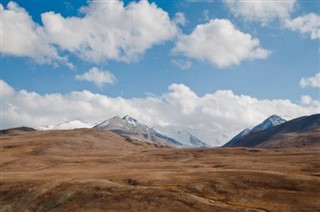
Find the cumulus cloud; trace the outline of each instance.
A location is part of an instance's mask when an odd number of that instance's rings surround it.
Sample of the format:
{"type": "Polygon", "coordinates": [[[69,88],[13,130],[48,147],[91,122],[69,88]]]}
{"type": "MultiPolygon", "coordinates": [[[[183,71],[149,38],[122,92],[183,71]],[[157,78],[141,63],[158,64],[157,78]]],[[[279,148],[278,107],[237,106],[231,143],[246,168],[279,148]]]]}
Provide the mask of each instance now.
{"type": "Polygon", "coordinates": [[[176,66],[180,68],[181,69],[185,70],[190,68],[192,65],[191,61],[185,60],[174,59],[170,61],[172,62],[171,63],[176,66]]]}
{"type": "Polygon", "coordinates": [[[0,97],[5,97],[11,95],[15,92],[13,88],[4,81],[2,80],[0,80],[0,97]]]}
{"type": "Polygon", "coordinates": [[[310,104],[312,102],[312,98],[310,96],[306,95],[302,96],[301,97],[301,103],[304,104],[310,104]]]}
{"type": "MultiPolygon", "coordinates": [[[[80,119],[84,121],[95,123],[117,115],[123,116],[127,114],[150,126],[175,126],[190,129],[194,132],[201,132],[200,138],[212,145],[221,145],[229,139],[217,141],[215,139],[216,131],[222,131],[228,133],[233,132],[237,132],[245,128],[254,126],[272,114],[276,114],[283,116],[296,117],[320,112],[319,105],[311,104],[297,104],[285,99],[258,99],[248,96],[235,94],[229,90],[220,90],[200,96],[193,92],[188,86],[181,84],[171,84],[167,92],[160,96],[148,96],[144,98],[134,98],[128,99],[120,97],[114,98],[90,92],[85,90],[63,94],[55,93],[43,95],[33,92],[22,90],[15,92],[13,88],[9,88],[11,94],[1,98],[2,110],[2,118],[3,128],[15,127],[23,125],[34,127],[56,124],[69,120],[80,119]]],[[[11,86],[6,84],[7,88],[11,86]]]]}
{"type": "Polygon", "coordinates": [[[293,11],[297,2],[296,0],[276,1],[261,1],[251,0],[247,1],[229,0],[223,0],[229,9],[235,16],[240,17],[247,21],[252,21],[259,22],[264,25],[267,24],[276,19],[285,19],[289,17],[291,12],[293,11]]]}
{"type": "Polygon", "coordinates": [[[302,34],[310,36],[310,39],[319,39],[320,37],[320,16],[316,14],[312,13],[306,15],[297,17],[297,18],[291,20],[289,19],[286,20],[284,26],[289,29],[300,32],[302,34]]]}
{"type": "Polygon", "coordinates": [[[270,51],[267,50],[260,47],[260,43],[258,39],[253,37],[249,34],[239,31],[228,19],[213,19],[208,22],[209,23],[197,25],[193,32],[189,35],[181,35],[175,45],[172,51],[176,54],[182,54],[188,57],[197,59],[203,61],[207,61],[218,67],[223,68],[233,65],[238,65],[244,60],[265,59],[270,55],[270,51]]]}
{"type": "Polygon", "coordinates": [[[100,62],[104,60],[112,60],[129,62],[135,60],[148,49],[157,44],[159,44],[173,38],[178,31],[174,22],[169,19],[168,13],[157,7],[156,3],[150,3],[147,1],[131,2],[126,7],[122,1],[89,1],[89,5],[81,8],[82,17],[64,17],[60,14],[52,12],[43,13],[41,16],[45,31],[51,42],[56,44],[62,49],[73,53],[86,60],[96,62],[100,62]]]}
{"type": "Polygon", "coordinates": [[[186,19],[184,13],[180,12],[178,12],[177,14],[176,12],[174,19],[174,23],[178,24],[176,25],[182,25],[183,27],[186,23],[186,19]]]}
{"type": "Polygon", "coordinates": [[[302,88],[309,87],[320,87],[320,72],[318,73],[317,73],[313,76],[306,78],[303,77],[300,81],[300,85],[302,88]]]}
{"type": "Polygon", "coordinates": [[[61,63],[65,63],[71,67],[72,67],[72,64],[67,62],[67,59],[59,56],[58,52],[53,46],[48,43],[47,38],[41,26],[35,23],[29,15],[27,11],[14,2],[9,2],[6,9],[0,3],[1,25],[0,35],[2,40],[0,47],[0,52],[5,55],[11,55],[20,57],[24,57],[33,59],[39,63],[44,63],[53,64],[57,65],[57,62],[61,63]]]}
{"type": "Polygon", "coordinates": [[[263,26],[277,19],[280,21],[282,27],[293,31],[297,31],[302,34],[310,36],[311,39],[320,39],[320,16],[314,13],[310,13],[302,16],[297,17],[293,19],[290,16],[294,10],[297,4],[297,0],[275,1],[249,1],[227,0],[223,0],[231,12],[237,17],[242,17],[245,21],[256,22],[260,22],[263,26]]]}
{"type": "Polygon", "coordinates": [[[312,105],[320,107],[320,101],[318,100],[313,100],[310,96],[306,95],[302,95],[304,96],[301,96],[301,103],[305,105],[312,105]]]}
{"type": "Polygon", "coordinates": [[[91,82],[95,83],[97,87],[101,87],[105,84],[111,84],[115,83],[116,79],[114,75],[110,72],[106,70],[101,70],[95,66],[88,71],[80,75],[76,75],[75,78],[77,80],[82,80],[91,82]]]}
{"type": "MultiPolygon", "coordinates": [[[[147,1],[132,2],[125,6],[123,1],[102,1],[94,0],[89,2],[89,5],[80,9],[81,16],[63,17],[61,14],[53,12],[46,12],[41,15],[43,26],[34,22],[26,10],[13,2],[9,2],[6,10],[1,3],[0,8],[2,20],[2,27],[1,34],[3,41],[0,49],[1,53],[14,56],[31,58],[40,63],[47,63],[56,65],[59,63],[64,63],[72,68],[72,64],[67,61],[66,55],[72,54],[91,62],[97,63],[107,60],[112,60],[129,62],[137,60],[145,51],[153,46],[174,38],[178,32],[176,23],[169,18],[168,13],[164,11],[155,4],[147,1]]],[[[185,20],[182,12],[178,13],[176,17],[177,24],[183,24],[185,20]]]]}

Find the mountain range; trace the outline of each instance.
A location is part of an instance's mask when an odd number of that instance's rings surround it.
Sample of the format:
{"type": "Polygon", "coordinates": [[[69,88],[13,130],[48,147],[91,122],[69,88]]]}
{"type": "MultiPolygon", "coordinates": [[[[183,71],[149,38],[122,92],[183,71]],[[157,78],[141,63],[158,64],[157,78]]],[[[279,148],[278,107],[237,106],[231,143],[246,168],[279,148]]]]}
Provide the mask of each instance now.
{"type": "Polygon", "coordinates": [[[192,134],[186,129],[181,128],[177,127],[167,126],[165,127],[157,126],[153,128],[156,131],[160,134],[168,136],[171,138],[172,138],[180,143],[185,147],[191,147],[202,148],[211,147],[208,144],[200,140],[199,138],[192,134]]]}
{"type": "Polygon", "coordinates": [[[36,128],[39,130],[61,130],[74,129],[87,128],[91,128],[95,126],[96,125],[92,124],[79,120],[72,120],[70,121],[69,121],[55,125],[51,125],[43,126],[36,128]]]}
{"type": "MultiPolygon", "coordinates": [[[[128,139],[140,142],[145,142],[160,146],[169,146],[179,148],[206,148],[211,147],[208,143],[210,137],[200,130],[192,129],[185,129],[180,127],[168,126],[160,126],[150,127],[127,115],[122,118],[116,116],[112,118],[95,125],[79,120],[74,120],[51,126],[45,126],[37,128],[37,130],[58,130],[84,128],[93,128],[110,131],[128,139]],[[202,140],[203,136],[207,140],[202,140]]],[[[290,146],[293,147],[298,147],[302,145],[307,146],[313,146],[319,143],[320,126],[319,119],[320,114],[314,114],[316,115],[302,117],[287,121],[283,118],[277,115],[273,115],[251,129],[245,129],[228,141],[221,147],[258,147],[273,148],[290,146]]],[[[221,131],[213,131],[211,134],[211,140],[220,141],[228,139],[227,135],[221,131]]],[[[0,133],[4,134],[8,131],[3,129],[0,133]]]]}
{"type": "Polygon", "coordinates": [[[270,117],[262,123],[266,125],[257,128],[253,128],[251,131],[239,134],[228,142],[222,147],[247,147],[270,148],[281,148],[304,147],[320,147],[320,114],[315,114],[313,115],[300,117],[289,121],[285,121],[285,120],[275,116],[270,117]]]}
{"type": "Polygon", "coordinates": [[[232,145],[237,143],[239,139],[243,138],[255,132],[262,131],[271,127],[273,127],[281,124],[286,122],[286,120],[281,117],[276,115],[272,115],[262,122],[253,128],[251,129],[247,128],[242,131],[234,137],[228,142],[224,145],[223,146],[223,147],[232,146],[232,145]]]}
{"type": "Polygon", "coordinates": [[[37,130],[62,130],[84,128],[96,128],[111,131],[119,135],[138,141],[147,142],[162,146],[169,146],[181,148],[205,148],[210,146],[185,129],[174,127],[162,127],[158,126],[152,128],[127,115],[122,118],[118,116],[108,119],[104,121],[99,124],[92,124],[79,120],[75,120],[69,121],[55,125],[46,126],[38,127],[37,130]]]}
{"type": "Polygon", "coordinates": [[[122,136],[141,141],[148,142],[160,145],[165,145],[177,147],[202,148],[210,147],[211,146],[205,143],[185,129],[178,128],[172,127],[161,127],[159,126],[151,128],[146,125],[141,123],[135,119],[127,115],[122,118],[116,116],[101,123],[95,126],[94,128],[98,128],[106,130],[111,131],[122,136]]]}
{"type": "Polygon", "coordinates": [[[139,122],[135,119],[127,115],[122,118],[121,119],[118,115],[110,119],[106,120],[99,124],[93,127],[96,128],[106,130],[131,139],[139,141],[147,142],[162,146],[171,146],[180,147],[183,145],[177,141],[159,133],[145,125],[139,122]]]}

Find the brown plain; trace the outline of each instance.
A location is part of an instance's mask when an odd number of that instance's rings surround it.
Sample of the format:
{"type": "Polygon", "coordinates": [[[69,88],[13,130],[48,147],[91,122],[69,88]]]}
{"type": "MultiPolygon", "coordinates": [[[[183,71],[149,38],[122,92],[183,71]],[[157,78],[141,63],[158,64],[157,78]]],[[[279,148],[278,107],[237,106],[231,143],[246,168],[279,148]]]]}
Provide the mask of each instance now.
{"type": "Polygon", "coordinates": [[[290,149],[264,149],[242,148],[210,149],[176,149],[165,147],[160,147],[123,138],[110,132],[94,129],[79,129],[73,130],[22,132],[17,131],[1,135],[0,211],[7,211],[187,211],[320,211],[320,162],[319,149],[294,148],[290,149]]]}

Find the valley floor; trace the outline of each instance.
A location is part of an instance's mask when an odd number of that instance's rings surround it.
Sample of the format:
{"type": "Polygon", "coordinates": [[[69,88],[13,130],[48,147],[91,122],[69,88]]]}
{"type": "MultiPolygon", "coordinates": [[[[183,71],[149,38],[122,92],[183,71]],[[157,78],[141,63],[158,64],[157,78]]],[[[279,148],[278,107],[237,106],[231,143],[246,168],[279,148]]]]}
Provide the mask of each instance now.
{"type": "Polygon", "coordinates": [[[24,132],[17,132],[1,135],[0,211],[108,211],[112,210],[131,211],[320,211],[320,162],[319,149],[294,149],[276,150],[237,148],[215,149],[177,149],[162,147],[156,147],[150,144],[136,142],[102,130],[88,129],[76,130],[24,132]]]}

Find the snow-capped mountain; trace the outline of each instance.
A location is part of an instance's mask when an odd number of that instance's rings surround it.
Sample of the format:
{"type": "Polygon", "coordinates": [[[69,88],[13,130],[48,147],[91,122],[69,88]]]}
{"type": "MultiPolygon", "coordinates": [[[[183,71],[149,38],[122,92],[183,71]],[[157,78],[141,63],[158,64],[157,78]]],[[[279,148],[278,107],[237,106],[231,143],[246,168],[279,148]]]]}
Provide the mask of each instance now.
{"type": "Polygon", "coordinates": [[[287,121],[281,117],[276,115],[273,115],[271,116],[258,125],[251,130],[254,131],[262,130],[275,126],[279,125],[287,121]]]}
{"type": "Polygon", "coordinates": [[[198,148],[205,147],[210,147],[209,145],[203,142],[195,136],[188,131],[189,130],[179,128],[177,127],[165,127],[157,126],[153,128],[156,131],[162,134],[170,137],[182,144],[185,146],[183,147],[194,147],[198,148]]]}
{"type": "Polygon", "coordinates": [[[135,119],[127,115],[122,118],[121,118],[118,116],[116,116],[110,119],[106,120],[99,124],[93,127],[95,128],[106,129],[112,131],[116,131],[121,130],[127,133],[134,134],[142,133],[145,134],[151,133],[153,132],[152,129],[145,125],[141,123],[140,123],[135,119]]]}
{"type": "Polygon", "coordinates": [[[241,137],[232,143],[228,142],[224,147],[244,147],[267,148],[299,148],[301,147],[306,148],[306,147],[310,148],[319,147],[319,140],[320,118],[320,114],[312,114],[314,115],[299,117],[286,122],[279,124],[280,122],[275,123],[275,126],[272,126],[263,130],[258,130],[252,131],[248,134],[241,137]]]}
{"type": "Polygon", "coordinates": [[[111,131],[122,136],[129,137],[129,138],[145,142],[153,143],[158,145],[167,146],[172,146],[181,147],[182,145],[181,143],[170,137],[157,132],[151,128],[139,122],[135,119],[129,116],[125,116],[122,118],[118,117],[120,116],[116,116],[99,124],[94,127],[94,128],[98,128],[106,130],[111,131]]]}
{"type": "Polygon", "coordinates": [[[37,128],[37,130],[65,130],[70,129],[87,128],[91,128],[95,125],[79,120],[71,120],[73,121],[69,121],[55,125],[42,126],[37,128]]]}
{"type": "Polygon", "coordinates": [[[225,145],[230,145],[238,140],[238,139],[243,137],[247,135],[251,132],[251,129],[247,128],[246,129],[242,131],[231,139],[231,140],[226,143],[225,145]]]}
{"type": "Polygon", "coordinates": [[[229,146],[236,142],[241,138],[250,134],[254,132],[261,131],[267,129],[271,127],[277,126],[286,122],[286,120],[281,117],[276,115],[272,115],[262,122],[253,128],[251,129],[248,128],[242,131],[225,144],[222,146],[229,146]]]}
{"type": "Polygon", "coordinates": [[[188,128],[187,130],[193,135],[200,139],[203,142],[211,146],[212,147],[219,147],[223,144],[231,139],[231,138],[237,133],[232,131],[228,132],[221,129],[213,129],[207,130],[199,128],[194,128],[192,129],[188,128]]]}

